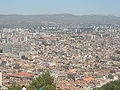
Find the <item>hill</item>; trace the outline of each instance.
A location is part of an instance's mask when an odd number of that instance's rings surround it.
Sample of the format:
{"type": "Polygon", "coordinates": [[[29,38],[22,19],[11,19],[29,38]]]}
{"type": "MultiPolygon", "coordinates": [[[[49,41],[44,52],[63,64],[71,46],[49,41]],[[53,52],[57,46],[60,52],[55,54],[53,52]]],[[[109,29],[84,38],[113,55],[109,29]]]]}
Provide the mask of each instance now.
{"type": "Polygon", "coordinates": [[[8,24],[13,25],[37,25],[50,23],[53,24],[73,24],[71,23],[78,24],[109,24],[116,25],[120,25],[120,17],[113,16],[109,16],[95,15],[86,15],[80,16],[69,14],[53,14],[49,15],[0,15],[0,25],[10,25],[8,24]]]}

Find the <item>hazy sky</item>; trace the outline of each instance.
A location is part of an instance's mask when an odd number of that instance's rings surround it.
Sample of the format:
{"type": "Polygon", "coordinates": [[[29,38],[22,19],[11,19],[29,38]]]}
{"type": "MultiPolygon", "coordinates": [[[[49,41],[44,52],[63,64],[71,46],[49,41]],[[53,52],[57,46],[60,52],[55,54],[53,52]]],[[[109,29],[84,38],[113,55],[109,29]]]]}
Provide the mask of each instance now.
{"type": "Polygon", "coordinates": [[[0,0],[0,14],[51,14],[68,13],[78,15],[83,15],[94,14],[107,15],[111,15],[120,16],[120,0],[0,0]]]}

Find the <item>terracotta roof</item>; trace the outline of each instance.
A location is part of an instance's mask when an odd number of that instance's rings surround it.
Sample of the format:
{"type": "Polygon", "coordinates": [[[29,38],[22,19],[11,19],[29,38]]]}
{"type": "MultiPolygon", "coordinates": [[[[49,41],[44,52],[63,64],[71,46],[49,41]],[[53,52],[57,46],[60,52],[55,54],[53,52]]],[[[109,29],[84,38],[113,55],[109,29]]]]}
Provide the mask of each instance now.
{"type": "Polygon", "coordinates": [[[23,77],[29,77],[34,75],[32,74],[27,73],[29,72],[24,72],[16,74],[11,74],[10,76],[23,77]]]}
{"type": "Polygon", "coordinates": [[[89,78],[84,78],[85,81],[89,81],[94,80],[94,78],[88,77],[89,78]]]}

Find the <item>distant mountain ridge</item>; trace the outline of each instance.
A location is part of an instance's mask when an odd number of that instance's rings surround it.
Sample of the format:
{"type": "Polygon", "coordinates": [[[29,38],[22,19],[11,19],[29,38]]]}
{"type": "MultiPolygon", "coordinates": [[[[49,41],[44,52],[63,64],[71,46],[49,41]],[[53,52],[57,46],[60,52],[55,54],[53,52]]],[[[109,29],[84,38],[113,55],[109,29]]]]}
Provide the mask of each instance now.
{"type": "Polygon", "coordinates": [[[27,25],[29,24],[34,25],[38,25],[42,23],[53,23],[68,24],[73,24],[71,23],[78,24],[107,24],[120,25],[120,17],[112,16],[95,15],[84,15],[80,16],[69,14],[53,14],[47,15],[47,14],[45,15],[0,15],[0,25],[4,24],[5,25],[11,24],[20,25],[27,25]]]}

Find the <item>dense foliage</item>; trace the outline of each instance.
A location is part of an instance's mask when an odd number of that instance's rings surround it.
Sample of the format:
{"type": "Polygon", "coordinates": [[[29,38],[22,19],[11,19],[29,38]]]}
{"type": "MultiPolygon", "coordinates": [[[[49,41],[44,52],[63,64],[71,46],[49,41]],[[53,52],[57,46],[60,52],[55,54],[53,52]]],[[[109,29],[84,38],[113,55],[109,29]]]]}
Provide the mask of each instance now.
{"type": "Polygon", "coordinates": [[[120,80],[118,81],[112,81],[102,86],[103,87],[92,89],[95,90],[120,90],[120,80]]]}
{"type": "Polygon", "coordinates": [[[23,88],[21,86],[16,84],[17,83],[13,83],[8,89],[9,90],[21,90],[23,88]]]}
{"type": "Polygon", "coordinates": [[[120,54],[120,50],[118,50],[114,51],[118,54],[120,54]]]}
{"type": "MultiPolygon", "coordinates": [[[[27,90],[39,90],[39,88],[42,88],[44,90],[55,90],[56,86],[54,82],[54,78],[50,76],[50,73],[48,72],[46,72],[42,74],[38,77],[32,80],[32,84],[31,82],[30,86],[27,87],[27,90]]],[[[14,84],[9,87],[8,90],[21,90],[21,86],[14,83],[14,84]]]]}

